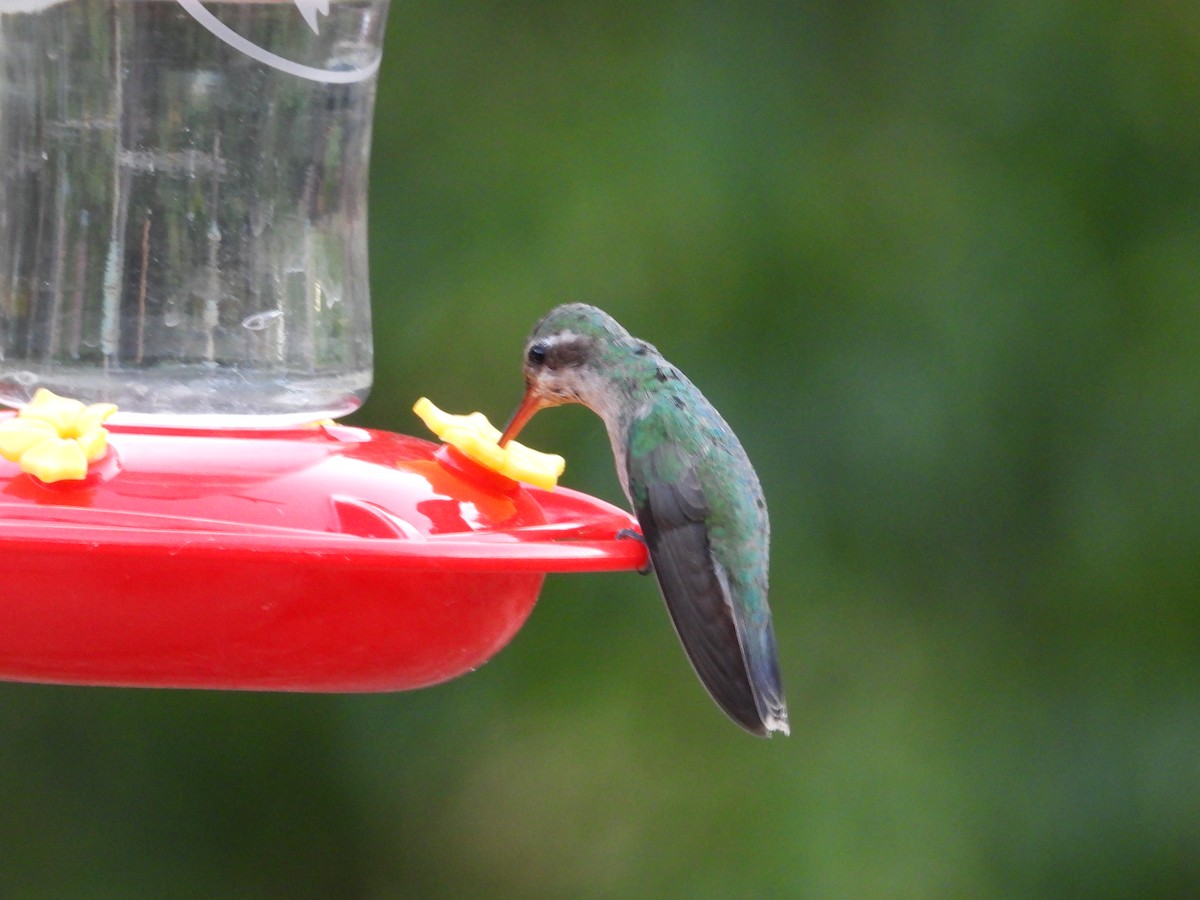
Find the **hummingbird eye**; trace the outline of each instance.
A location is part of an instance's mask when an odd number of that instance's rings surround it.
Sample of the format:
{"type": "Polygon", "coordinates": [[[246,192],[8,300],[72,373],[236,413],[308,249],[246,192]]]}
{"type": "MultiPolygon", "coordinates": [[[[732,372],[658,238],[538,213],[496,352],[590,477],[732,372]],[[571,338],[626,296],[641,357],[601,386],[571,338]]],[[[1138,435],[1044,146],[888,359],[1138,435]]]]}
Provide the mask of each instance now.
{"type": "Polygon", "coordinates": [[[546,357],[546,347],[544,343],[539,342],[534,344],[529,348],[527,356],[529,363],[539,366],[545,363],[546,357]]]}

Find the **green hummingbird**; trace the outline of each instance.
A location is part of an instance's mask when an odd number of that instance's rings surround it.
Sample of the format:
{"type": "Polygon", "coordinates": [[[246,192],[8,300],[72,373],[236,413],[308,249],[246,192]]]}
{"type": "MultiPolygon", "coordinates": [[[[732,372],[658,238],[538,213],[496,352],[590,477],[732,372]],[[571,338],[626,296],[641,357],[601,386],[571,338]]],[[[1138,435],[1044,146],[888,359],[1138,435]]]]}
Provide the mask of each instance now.
{"type": "Polygon", "coordinates": [[[638,520],[654,572],[678,636],[698,676],[720,708],[743,728],[759,736],[789,731],[768,597],[769,519],[759,480],[737,437],[703,394],[650,344],[635,338],[602,309],[576,302],[554,308],[535,325],[525,345],[524,366],[526,393],[499,441],[504,446],[539,409],[570,403],[584,404],[602,418],[611,441],[619,480],[638,520]]]}

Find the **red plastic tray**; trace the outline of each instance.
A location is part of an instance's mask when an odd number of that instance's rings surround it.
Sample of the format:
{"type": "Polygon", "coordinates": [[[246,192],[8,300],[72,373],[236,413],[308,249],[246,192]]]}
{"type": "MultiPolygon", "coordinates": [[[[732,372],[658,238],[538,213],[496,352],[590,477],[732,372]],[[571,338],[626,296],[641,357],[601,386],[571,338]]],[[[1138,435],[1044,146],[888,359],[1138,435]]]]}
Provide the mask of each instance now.
{"type": "Polygon", "coordinates": [[[423,687],[463,674],[486,661],[513,637],[533,608],[546,572],[633,570],[647,563],[643,544],[615,536],[637,525],[628,512],[565,487],[549,492],[518,484],[477,466],[454,450],[408,436],[338,425],[270,431],[189,430],[112,425],[108,453],[82,481],[45,484],[0,459],[0,679],[100,685],[315,691],[381,691],[423,687]]]}

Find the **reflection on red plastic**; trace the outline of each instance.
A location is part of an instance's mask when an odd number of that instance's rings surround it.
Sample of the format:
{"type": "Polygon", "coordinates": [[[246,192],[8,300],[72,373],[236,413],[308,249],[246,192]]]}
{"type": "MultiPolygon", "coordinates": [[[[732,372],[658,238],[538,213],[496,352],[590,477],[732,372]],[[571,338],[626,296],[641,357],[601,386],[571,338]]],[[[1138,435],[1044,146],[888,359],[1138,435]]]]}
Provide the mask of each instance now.
{"type": "Polygon", "coordinates": [[[546,572],[634,570],[646,564],[643,544],[615,536],[637,525],[627,512],[565,487],[548,492],[511,482],[433,444],[407,436],[337,425],[279,431],[209,431],[111,426],[109,454],[81,481],[45,484],[0,459],[0,553],[5,562],[0,598],[0,679],[84,684],[310,691],[406,690],[443,681],[479,666],[506,644],[529,616],[546,572]]]}

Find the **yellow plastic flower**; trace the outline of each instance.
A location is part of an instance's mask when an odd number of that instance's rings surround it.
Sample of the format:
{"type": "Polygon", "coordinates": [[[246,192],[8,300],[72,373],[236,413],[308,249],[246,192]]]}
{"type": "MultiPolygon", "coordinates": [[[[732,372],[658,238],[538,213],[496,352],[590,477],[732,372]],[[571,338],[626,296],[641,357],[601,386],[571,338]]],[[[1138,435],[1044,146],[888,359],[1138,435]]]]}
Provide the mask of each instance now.
{"type": "Polygon", "coordinates": [[[501,434],[482,413],[477,412],[466,415],[446,414],[426,398],[420,398],[412,409],[437,436],[480,464],[509,478],[526,482],[545,489],[553,489],[565,467],[565,460],[561,456],[539,452],[514,441],[509,441],[505,448],[498,445],[501,434]]]}
{"type": "Polygon", "coordinates": [[[79,480],[86,477],[89,463],[97,461],[106,454],[108,432],[101,424],[118,409],[115,405],[104,403],[85,405],[80,401],[59,396],[46,389],[39,389],[29,404],[14,417],[0,421],[0,457],[19,464],[22,470],[48,483],[64,480],[79,480]]]}

